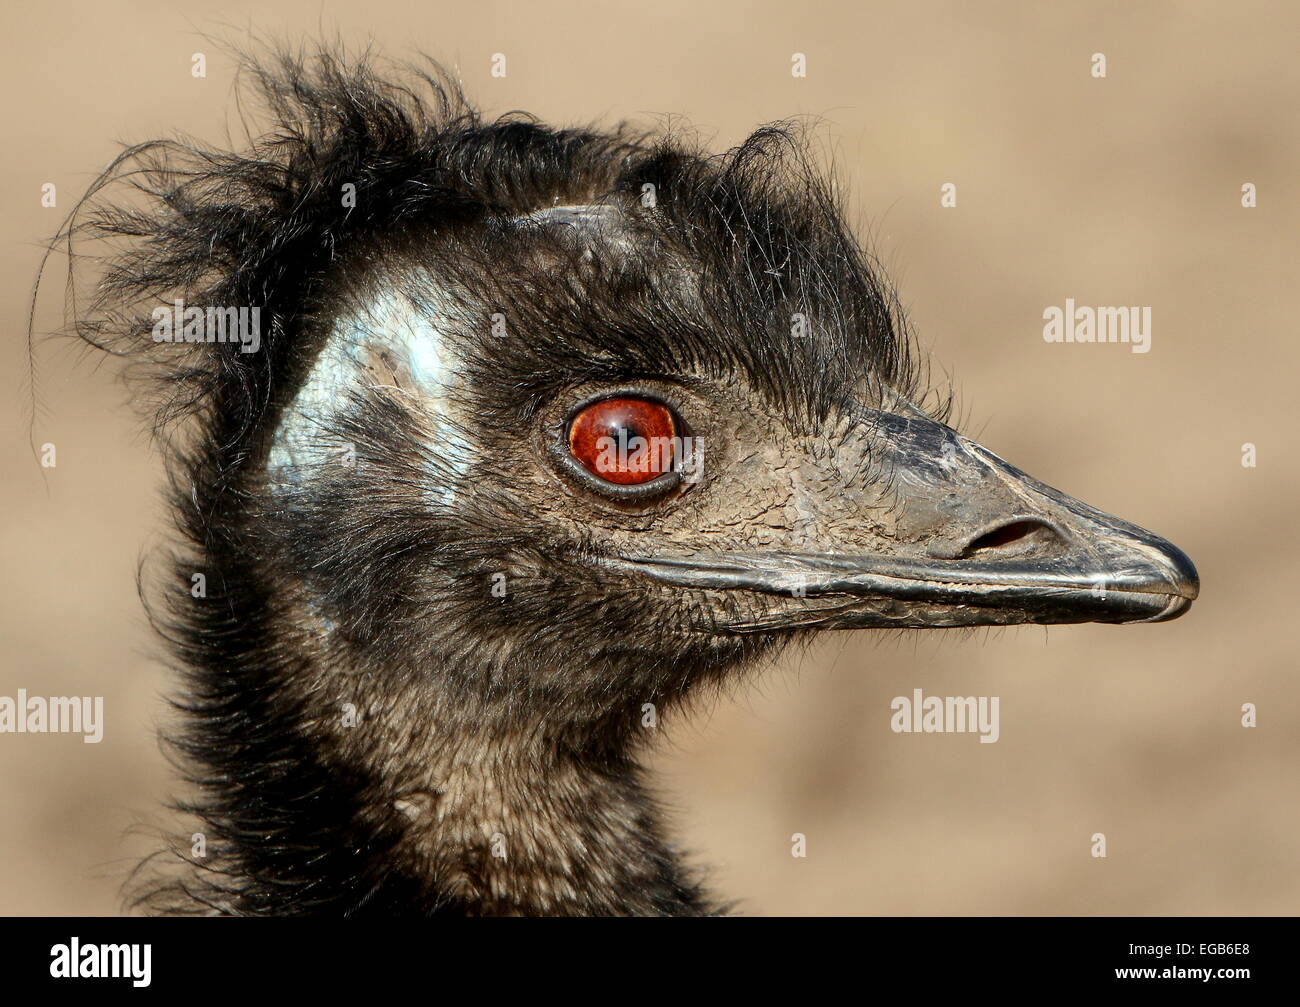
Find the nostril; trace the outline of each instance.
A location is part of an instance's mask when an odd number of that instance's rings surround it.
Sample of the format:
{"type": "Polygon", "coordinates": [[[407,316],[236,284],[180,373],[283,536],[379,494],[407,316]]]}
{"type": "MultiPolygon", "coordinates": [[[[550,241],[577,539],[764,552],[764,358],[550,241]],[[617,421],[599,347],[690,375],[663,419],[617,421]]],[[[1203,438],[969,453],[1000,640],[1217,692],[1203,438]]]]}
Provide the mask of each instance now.
{"type": "Polygon", "coordinates": [[[963,558],[982,552],[1001,550],[1019,552],[1032,548],[1037,549],[1048,548],[1062,544],[1064,540],[1060,533],[1048,523],[1034,519],[1021,518],[1004,524],[985,532],[970,542],[962,553],[963,558]]]}

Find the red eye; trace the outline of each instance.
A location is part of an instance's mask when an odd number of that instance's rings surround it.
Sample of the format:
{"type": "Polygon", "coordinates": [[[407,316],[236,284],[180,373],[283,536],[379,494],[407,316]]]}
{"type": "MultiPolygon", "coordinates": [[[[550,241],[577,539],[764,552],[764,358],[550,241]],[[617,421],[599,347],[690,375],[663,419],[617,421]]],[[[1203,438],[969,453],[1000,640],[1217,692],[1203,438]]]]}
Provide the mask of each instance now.
{"type": "Polygon", "coordinates": [[[643,484],[673,469],[676,429],[672,412],[662,404],[645,399],[625,397],[603,400],[585,408],[572,419],[569,430],[569,449],[574,458],[590,472],[602,479],[615,484],[643,484]]]}

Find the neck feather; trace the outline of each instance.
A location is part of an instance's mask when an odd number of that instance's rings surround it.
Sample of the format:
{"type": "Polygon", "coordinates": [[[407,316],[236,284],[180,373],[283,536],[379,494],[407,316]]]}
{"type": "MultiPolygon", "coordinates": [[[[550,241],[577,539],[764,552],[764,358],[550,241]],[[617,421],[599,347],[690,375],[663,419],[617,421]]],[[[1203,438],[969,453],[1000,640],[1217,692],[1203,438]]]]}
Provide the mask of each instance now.
{"type": "Polygon", "coordinates": [[[258,638],[262,643],[230,655],[192,647],[187,723],[179,741],[205,796],[182,807],[200,818],[205,856],[189,856],[194,878],[153,888],[143,899],[155,909],[258,915],[704,915],[715,911],[660,836],[660,812],[644,787],[629,738],[577,730],[544,713],[529,718],[506,693],[466,704],[464,691],[440,688],[450,668],[398,674],[359,670],[342,659],[326,636],[272,631],[273,602],[236,634],[210,620],[237,621],[257,606],[246,594],[236,606],[205,605],[209,617],[190,631],[194,640],[258,638]]]}

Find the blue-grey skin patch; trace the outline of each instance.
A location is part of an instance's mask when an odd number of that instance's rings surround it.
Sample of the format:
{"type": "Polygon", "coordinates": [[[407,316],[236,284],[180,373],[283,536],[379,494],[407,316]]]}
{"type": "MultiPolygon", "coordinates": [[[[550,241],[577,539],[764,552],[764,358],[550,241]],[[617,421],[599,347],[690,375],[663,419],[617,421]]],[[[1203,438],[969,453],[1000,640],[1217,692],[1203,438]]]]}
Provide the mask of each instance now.
{"type": "Polygon", "coordinates": [[[620,211],[615,206],[594,204],[583,204],[579,205],[559,205],[532,212],[515,218],[515,223],[535,223],[543,225],[563,225],[582,229],[594,228],[602,226],[617,227],[621,219],[620,211]]]}
{"type": "MultiPolygon", "coordinates": [[[[385,384],[385,375],[412,398],[412,405],[425,413],[436,442],[437,471],[430,471],[427,497],[431,505],[445,507],[454,501],[457,487],[475,463],[475,450],[454,418],[454,401],[462,365],[451,337],[461,322],[439,279],[424,268],[407,273],[370,300],[336,317],[326,342],[307,379],[285,411],[273,439],[267,470],[272,484],[297,487],[314,468],[330,464],[347,464],[350,447],[332,434],[332,419],[349,406],[349,395],[385,384]],[[377,369],[375,360],[390,362],[377,369]]],[[[597,235],[616,242],[627,241],[620,210],[609,205],[561,205],[515,217],[513,224],[522,229],[548,227],[572,233],[576,240],[594,240],[597,235]]]]}
{"type": "Polygon", "coordinates": [[[577,204],[573,205],[559,205],[539,210],[514,218],[513,225],[525,227],[541,227],[563,229],[577,241],[587,244],[586,257],[594,255],[594,245],[600,241],[621,252],[630,253],[635,249],[635,242],[627,227],[627,220],[619,207],[607,204],[577,204]]]}
{"type": "MultiPolygon", "coordinates": [[[[392,385],[411,395],[412,406],[425,412],[435,438],[440,471],[431,474],[430,502],[445,506],[453,500],[457,484],[474,462],[474,451],[451,415],[451,398],[457,382],[460,361],[447,334],[454,329],[454,318],[445,311],[428,312],[400,290],[388,289],[370,301],[337,317],[311,372],[282,417],[272,442],[268,465],[272,483],[296,485],[315,467],[350,463],[349,445],[334,437],[332,418],[349,405],[349,396],[368,387],[385,387],[384,377],[376,377],[373,360],[392,361],[388,371],[402,378],[392,385]]],[[[437,290],[436,281],[424,274],[413,277],[418,290],[437,290]]]]}

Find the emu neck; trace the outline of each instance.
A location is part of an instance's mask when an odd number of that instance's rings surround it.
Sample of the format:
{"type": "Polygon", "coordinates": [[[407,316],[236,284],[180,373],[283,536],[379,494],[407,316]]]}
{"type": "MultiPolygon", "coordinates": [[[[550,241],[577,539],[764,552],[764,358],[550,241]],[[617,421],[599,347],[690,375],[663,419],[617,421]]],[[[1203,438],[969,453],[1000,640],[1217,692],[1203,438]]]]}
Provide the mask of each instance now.
{"type": "Polygon", "coordinates": [[[231,866],[248,881],[235,911],[269,915],[288,913],[414,915],[702,915],[714,911],[659,835],[659,812],[639,781],[640,771],[624,744],[580,745],[571,727],[558,732],[545,714],[522,718],[512,702],[467,704],[465,693],[438,687],[439,675],[375,676],[317,661],[310,671],[279,679],[266,716],[280,736],[269,740],[276,757],[243,778],[224,803],[231,866]],[[294,711],[286,722],[276,711],[294,711]]]}
{"type": "Polygon", "coordinates": [[[401,858],[425,878],[433,895],[451,900],[469,914],[516,915],[698,914],[703,911],[699,896],[684,884],[674,856],[658,836],[657,811],[637,780],[638,770],[629,760],[612,760],[598,766],[586,757],[558,751],[520,738],[478,734],[464,737],[431,739],[389,752],[392,763],[407,762],[401,793],[393,791],[390,804],[404,822],[401,858]]]}
{"type": "MultiPolygon", "coordinates": [[[[715,911],[661,837],[658,809],[642,785],[633,752],[641,703],[657,695],[619,699],[611,684],[633,680],[631,668],[537,667],[540,656],[526,649],[498,654],[492,665],[454,632],[439,633],[437,619],[388,625],[356,614],[367,609],[344,598],[323,601],[297,572],[315,569],[310,557],[283,552],[300,534],[275,509],[234,513],[230,546],[208,529],[211,507],[198,507],[186,519],[200,556],[177,564],[186,584],[191,570],[207,570],[208,597],[185,600],[177,636],[180,656],[191,668],[181,748],[193,758],[201,796],[191,805],[209,849],[191,860],[198,874],[140,896],[158,909],[252,915],[700,915],[715,911]]],[[[346,526],[345,515],[327,513],[328,527],[346,526]]],[[[217,493],[199,490],[194,499],[216,499],[217,493]]]]}

